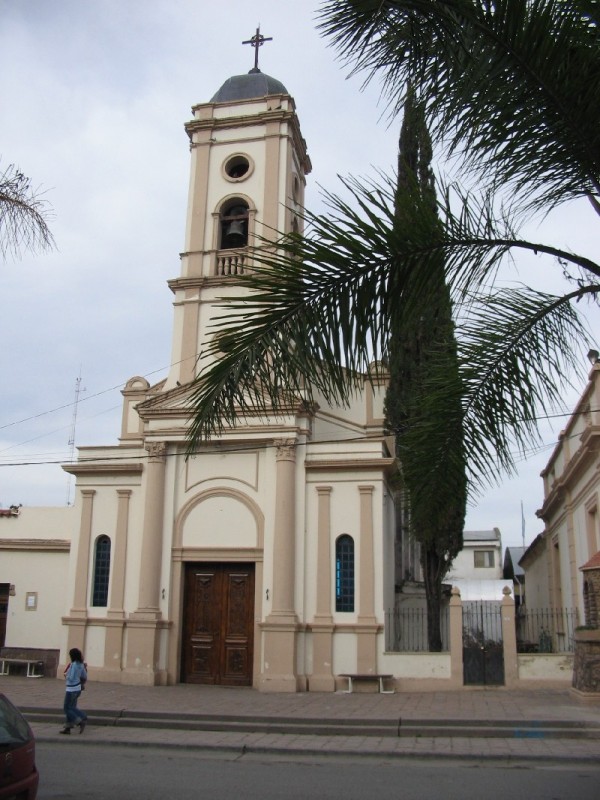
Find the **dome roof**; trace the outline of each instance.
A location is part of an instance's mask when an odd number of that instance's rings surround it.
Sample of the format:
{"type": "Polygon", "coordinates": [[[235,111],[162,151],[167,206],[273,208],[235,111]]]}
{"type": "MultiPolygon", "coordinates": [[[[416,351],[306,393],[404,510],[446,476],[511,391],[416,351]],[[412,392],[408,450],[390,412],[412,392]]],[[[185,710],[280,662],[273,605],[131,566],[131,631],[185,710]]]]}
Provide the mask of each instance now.
{"type": "Polygon", "coordinates": [[[228,102],[262,97],[274,94],[289,94],[285,86],[277,80],[253,68],[248,74],[233,76],[227,79],[211,99],[211,102],[228,102]]]}

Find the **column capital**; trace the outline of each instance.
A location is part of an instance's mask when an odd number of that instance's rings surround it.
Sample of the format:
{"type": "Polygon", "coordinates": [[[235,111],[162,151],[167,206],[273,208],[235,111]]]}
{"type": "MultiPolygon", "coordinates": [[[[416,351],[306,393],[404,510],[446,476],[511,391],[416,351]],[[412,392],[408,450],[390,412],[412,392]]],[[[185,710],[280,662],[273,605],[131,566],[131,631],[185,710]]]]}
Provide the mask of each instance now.
{"type": "Polygon", "coordinates": [[[163,462],[165,458],[167,450],[167,446],[165,442],[148,442],[145,444],[145,448],[149,455],[149,460],[159,462],[163,462]]]}
{"type": "Polygon", "coordinates": [[[274,442],[276,449],[276,460],[279,461],[286,460],[295,462],[296,458],[296,454],[295,439],[281,439],[274,442]]]}

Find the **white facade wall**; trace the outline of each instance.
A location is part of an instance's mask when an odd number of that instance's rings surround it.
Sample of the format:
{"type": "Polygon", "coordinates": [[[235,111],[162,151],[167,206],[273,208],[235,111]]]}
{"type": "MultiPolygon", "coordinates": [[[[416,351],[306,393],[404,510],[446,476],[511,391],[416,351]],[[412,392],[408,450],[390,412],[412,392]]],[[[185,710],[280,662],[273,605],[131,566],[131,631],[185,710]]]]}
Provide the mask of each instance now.
{"type": "Polygon", "coordinates": [[[544,503],[537,515],[546,523],[543,535],[544,548],[532,547],[533,553],[526,553],[527,560],[526,583],[529,598],[534,580],[543,580],[546,571],[546,589],[540,589],[540,595],[547,594],[551,607],[578,608],[580,620],[583,621],[583,577],[580,569],[600,548],[600,461],[598,446],[600,434],[600,364],[596,364],[589,373],[589,380],[542,474],[544,482],[544,503]],[[535,561],[541,561],[534,578],[530,573],[536,568],[535,561]]]}
{"type": "Polygon", "coordinates": [[[62,622],[65,607],[69,552],[47,552],[32,550],[23,550],[19,552],[12,551],[8,558],[3,551],[0,555],[0,583],[7,583],[14,588],[14,593],[9,598],[5,647],[27,647],[59,649],[64,645],[65,633],[62,622]],[[31,600],[28,607],[27,597],[35,597],[35,606],[31,600]]]}

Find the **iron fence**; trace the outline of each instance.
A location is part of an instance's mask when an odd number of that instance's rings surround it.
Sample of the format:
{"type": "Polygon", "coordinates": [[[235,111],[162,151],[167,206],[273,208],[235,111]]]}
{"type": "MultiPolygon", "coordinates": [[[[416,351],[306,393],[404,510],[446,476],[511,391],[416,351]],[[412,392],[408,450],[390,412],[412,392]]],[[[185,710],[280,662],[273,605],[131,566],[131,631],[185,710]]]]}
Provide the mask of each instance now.
{"type": "Polygon", "coordinates": [[[579,623],[578,608],[543,608],[533,609],[522,605],[515,610],[515,617],[517,648],[518,653],[565,653],[574,651],[574,632],[579,623]]]}
{"type": "MultiPolygon", "coordinates": [[[[429,652],[428,640],[427,609],[422,607],[404,608],[400,607],[386,611],[386,651],[391,652],[429,652]]],[[[440,616],[442,647],[443,651],[449,651],[449,607],[443,605],[440,616]]]]}

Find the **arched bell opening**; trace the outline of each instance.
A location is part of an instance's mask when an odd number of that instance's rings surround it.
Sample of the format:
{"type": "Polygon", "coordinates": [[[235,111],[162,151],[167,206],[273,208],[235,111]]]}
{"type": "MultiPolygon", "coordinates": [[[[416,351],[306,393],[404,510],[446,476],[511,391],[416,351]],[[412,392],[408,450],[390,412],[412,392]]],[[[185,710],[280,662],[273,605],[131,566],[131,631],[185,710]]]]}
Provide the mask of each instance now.
{"type": "Polygon", "coordinates": [[[220,226],[219,249],[222,250],[243,248],[247,246],[248,242],[248,233],[249,211],[248,204],[238,198],[230,200],[221,210],[220,215],[220,226]]]}

